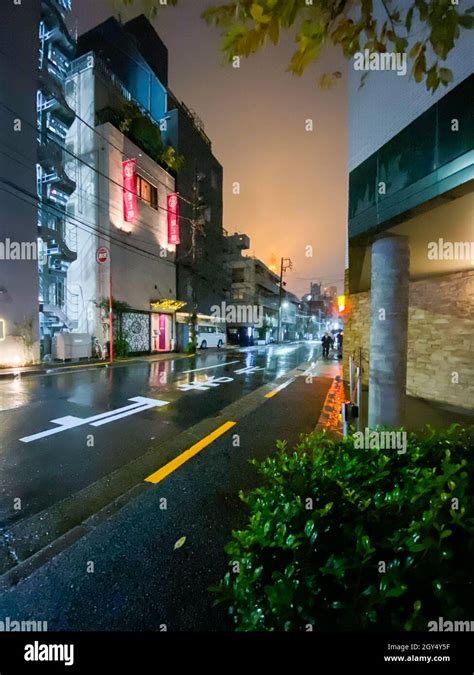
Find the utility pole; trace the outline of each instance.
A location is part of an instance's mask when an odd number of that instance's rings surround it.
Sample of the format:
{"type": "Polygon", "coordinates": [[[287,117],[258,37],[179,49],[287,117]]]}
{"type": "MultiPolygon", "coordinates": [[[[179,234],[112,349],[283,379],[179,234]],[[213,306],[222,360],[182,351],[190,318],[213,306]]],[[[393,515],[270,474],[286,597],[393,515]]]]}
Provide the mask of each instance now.
{"type": "Polygon", "coordinates": [[[279,298],[278,321],[277,338],[277,342],[282,342],[282,307],[283,291],[285,283],[283,280],[284,273],[289,269],[292,269],[292,262],[290,258],[283,258],[282,256],[281,261],[280,269],[279,290],[279,298]]]}
{"type": "MultiPolygon", "coordinates": [[[[192,257],[191,270],[193,275],[196,275],[196,261],[197,233],[202,231],[202,217],[201,212],[206,206],[201,202],[201,198],[199,188],[200,181],[206,176],[198,171],[196,166],[195,173],[195,177],[193,187],[192,212],[191,227],[191,253],[192,257]]],[[[192,279],[192,302],[193,306],[191,320],[191,341],[194,345],[196,341],[197,331],[197,311],[198,307],[197,288],[197,279],[192,279]]]]}

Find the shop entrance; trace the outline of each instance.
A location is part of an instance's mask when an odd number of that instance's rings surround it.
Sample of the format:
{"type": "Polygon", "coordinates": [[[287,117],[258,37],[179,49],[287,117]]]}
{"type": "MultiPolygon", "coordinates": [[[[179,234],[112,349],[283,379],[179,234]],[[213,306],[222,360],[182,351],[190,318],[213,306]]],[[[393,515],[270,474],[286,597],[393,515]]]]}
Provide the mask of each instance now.
{"type": "Polygon", "coordinates": [[[172,340],[172,316],[164,313],[152,313],[152,352],[157,352],[170,351],[172,348],[171,344],[172,340]]]}

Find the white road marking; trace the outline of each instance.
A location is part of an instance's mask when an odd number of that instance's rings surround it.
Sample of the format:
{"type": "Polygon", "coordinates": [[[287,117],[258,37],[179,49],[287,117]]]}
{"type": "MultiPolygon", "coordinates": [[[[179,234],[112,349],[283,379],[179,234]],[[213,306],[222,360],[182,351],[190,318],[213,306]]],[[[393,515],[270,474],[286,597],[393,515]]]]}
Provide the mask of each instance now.
{"type": "Polygon", "coordinates": [[[235,374],[250,373],[256,372],[264,369],[263,367],[255,366],[248,366],[235,371],[234,372],[235,374]]]}
{"type": "Polygon", "coordinates": [[[239,363],[240,361],[238,360],[234,360],[236,361],[226,362],[224,363],[206,367],[183,371],[183,373],[189,373],[201,371],[211,369],[217,368],[232,364],[239,363]]]}
{"type": "Polygon", "coordinates": [[[290,384],[296,379],[294,377],[284,382],[278,386],[273,390],[271,390],[275,393],[279,392],[290,384]]]}
{"type": "Polygon", "coordinates": [[[230,377],[221,377],[216,379],[213,375],[205,380],[196,380],[190,383],[181,384],[177,385],[177,388],[182,391],[193,391],[191,390],[206,391],[212,387],[217,387],[224,383],[231,382],[234,380],[230,377]]]}
{"type": "Polygon", "coordinates": [[[169,402],[145,397],[138,396],[129,399],[133,404],[111,411],[92,416],[88,418],[80,418],[72,416],[67,416],[51,420],[51,423],[59,425],[58,427],[51,429],[29,436],[21,438],[20,441],[27,443],[37,440],[80,426],[89,424],[93,426],[100,426],[115,421],[124,417],[157,407],[167,406],[169,402]]]}

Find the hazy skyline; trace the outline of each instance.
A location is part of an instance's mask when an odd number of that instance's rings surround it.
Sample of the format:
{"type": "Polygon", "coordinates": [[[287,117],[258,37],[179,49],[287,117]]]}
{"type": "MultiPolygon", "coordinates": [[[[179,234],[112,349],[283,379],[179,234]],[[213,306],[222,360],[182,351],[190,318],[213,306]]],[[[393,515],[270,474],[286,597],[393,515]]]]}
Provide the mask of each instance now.
{"type": "MultiPolygon", "coordinates": [[[[180,0],[178,7],[163,7],[153,25],[169,49],[169,88],[201,117],[213,145],[213,152],[224,168],[224,228],[231,233],[235,231],[247,233],[251,240],[250,254],[258,257],[268,264],[282,256],[292,258],[294,268],[287,276],[288,289],[300,295],[308,291],[311,280],[342,286],[346,240],[347,206],[347,125],[346,68],[343,58],[336,51],[328,52],[301,79],[285,71],[294,46],[290,35],[285,36],[277,47],[269,46],[262,52],[242,61],[239,69],[225,63],[219,48],[220,40],[219,30],[207,26],[200,16],[201,11],[214,2],[207,0],[180,0]],[[316,85],[320,74],[340,70],[344,74],[332,91],[322,90],[316,85]],[[232,185],[240,183],[240,195],[233,194],[232,185]],[[313,120],[313,131],[306,131],[306,120],[313,120]]],[[[73,10],[80,34],[114,14],[112,4],[107,0],[73,0],[73,10]]],[[[135,0],[133,10],[121,16],[124,20],[142,12],[141,0],[135,0]]]]}

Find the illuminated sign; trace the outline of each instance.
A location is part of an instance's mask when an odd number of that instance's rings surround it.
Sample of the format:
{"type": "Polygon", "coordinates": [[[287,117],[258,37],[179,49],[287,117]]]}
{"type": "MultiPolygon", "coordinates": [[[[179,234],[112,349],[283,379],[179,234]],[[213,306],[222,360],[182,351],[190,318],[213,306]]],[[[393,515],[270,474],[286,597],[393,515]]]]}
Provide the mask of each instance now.
{"type": "Polygon", "coordinates": [[[134,222],[138,217],[137,189],[136,185],[137,181],[136,164],[136,159],[130,159],[122,162],[123,170],[123,200],[124,220],[127,222],[134,222]]]}
{"type": "Polygon", "coordinates": [[[160,299],[162,300],[152,301],[150,305],[152,311],[177,311],[182,308],[187,304],[186,302],[172,299],[160,299]]]}
{"type": "Polygon", "coordinates": [[[346,300],[345,295],[339,295],[337,299],[337,301],[338,311],[341,313],[345,311],[346,305],[346,300]]]}
{"type": "Polygon", "coordinates": [[[180,244],[179,215],[179,211],[178,196],[175,192],[167,195],[168,224],[168,244],[175,245],[180,244]]]}
{"type": "Polygon", "coordinates": [[[0,319],[0,341],[4,341],[6,338],[5,327],[5,323],[4,319],[0,319]]]}

